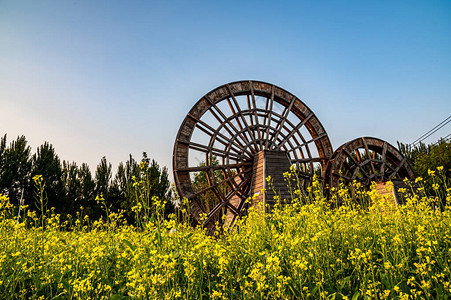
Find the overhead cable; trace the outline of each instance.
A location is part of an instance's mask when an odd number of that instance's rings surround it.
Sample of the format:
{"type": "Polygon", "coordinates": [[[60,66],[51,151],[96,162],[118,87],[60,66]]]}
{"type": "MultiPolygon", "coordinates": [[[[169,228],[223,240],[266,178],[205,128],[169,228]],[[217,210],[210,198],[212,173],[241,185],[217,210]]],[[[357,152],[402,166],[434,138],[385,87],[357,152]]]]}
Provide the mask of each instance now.
{"type": "Polygon", "coordinates": [[[433,145],[437,145],[441,142],[443,141],[445,142],[450,139],[451,139],[451,132],[450,134],[446,135],[448,136],[442,137],[441,138],[437,140],[438,141],[432,144],[433,145]]]}
{"type": "Polygon", "coordinates": [[[446,141],[447,139],[451,137],[451,133],[449,134],[443,138],[442,139],[446,141]]]}
{"type": "Polygon", "coordinates": [[[433,128],[424,134],[416,140],[409,145],[414,145],[418,143],[419,143],[433,134],[446,125],[450,122],[451,122],[451,116],[448,117],[433,128]]]}

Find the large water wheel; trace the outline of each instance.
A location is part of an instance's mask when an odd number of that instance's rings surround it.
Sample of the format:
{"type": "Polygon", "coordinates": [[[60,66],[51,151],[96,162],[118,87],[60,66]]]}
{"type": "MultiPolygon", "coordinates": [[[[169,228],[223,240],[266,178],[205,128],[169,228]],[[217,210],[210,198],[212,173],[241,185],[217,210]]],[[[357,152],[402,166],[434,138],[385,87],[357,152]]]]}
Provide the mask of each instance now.
{"type": "Polygon", "coordinates": [[[236,218],[242,215],[248,198],[266,187],[265,178],[270,174],[273,178],[273,184],[276,189],[286,185],[281,174],[294,165],[302,185],[307,186],[311,182],[314,172],[320,170],[324,174],[326,164],[333,151],[328,135],[315,115],[304,103],[291,93],[272,84],[258,81],[238,81],[221,86],[204,95],[192,108],[184,119],[178,132],[174,147],[173,162],[174,179],[180,196],[189,200],[191,214],[194,220],[210,229],[215,228],[215,224],[233,223],[236,218]]]}

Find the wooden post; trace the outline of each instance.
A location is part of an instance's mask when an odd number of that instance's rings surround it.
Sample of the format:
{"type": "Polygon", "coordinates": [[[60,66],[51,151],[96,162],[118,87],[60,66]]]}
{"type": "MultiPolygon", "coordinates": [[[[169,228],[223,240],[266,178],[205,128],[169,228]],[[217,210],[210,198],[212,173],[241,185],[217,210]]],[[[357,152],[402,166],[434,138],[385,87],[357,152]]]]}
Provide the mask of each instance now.
{"type": "Polygon", "coordinates": [[[254,158],[254,164],[251,185],[251,191],[250,195],[258,195],[254,199],[252,205],[255,206],[262,202],[265,209],[268,204],[269,209],[273,208],[276,203],[274,199],[276,195],[280,196],[280,200],[286,199],[291,200],[291,195],[288,187],[288,183],[284,178],[283,173],[290,171],[291,164],[286,152],[269,150],[263,150],[256,154],[254,158]],[[271,182],[266,181],[269,175],[271,178],[271,182]],[[265,192],[261,192],[264,188],[265,192]]]}

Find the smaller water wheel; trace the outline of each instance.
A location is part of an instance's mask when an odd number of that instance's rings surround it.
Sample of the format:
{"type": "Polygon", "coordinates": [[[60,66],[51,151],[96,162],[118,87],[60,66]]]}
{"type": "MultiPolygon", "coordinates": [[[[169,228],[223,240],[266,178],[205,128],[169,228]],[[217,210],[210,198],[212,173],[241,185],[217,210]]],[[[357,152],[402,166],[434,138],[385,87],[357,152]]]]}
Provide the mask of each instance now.
{"type": "Polygon", "coordinates": [[[331,157],[327,165],[323,184],[325,188],[338,188],[341,181],[347,184],[355,180],[363,184],[364,188],[369,188],[372,181],[373,182],[401,181],[406,178],[410,179],[414,179],[414,173],[406,158],[394,147],[387,142],[377,138],[371,137],[361,137],[348,142],[338,148],[331,157]]]}

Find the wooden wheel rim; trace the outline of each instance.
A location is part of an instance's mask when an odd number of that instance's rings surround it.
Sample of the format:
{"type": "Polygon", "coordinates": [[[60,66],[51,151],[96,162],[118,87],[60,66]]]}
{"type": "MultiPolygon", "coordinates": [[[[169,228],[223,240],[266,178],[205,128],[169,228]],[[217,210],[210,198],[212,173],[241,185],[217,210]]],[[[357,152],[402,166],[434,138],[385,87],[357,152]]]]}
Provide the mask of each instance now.
{"type": "Polygon", "coordinates": [[[223,210],[229,210],[235,218],[240,216],[245,206],[245,201],[249,196],[253,156],[261,150],[277,150],[289,153],[291,163],[296,164],[298,170],[303,170],[309,177],[313,177],[313,163],[320,163],[324,173],[326,163],[333,152],[329,138],[325,130],[313,112],[298,98],[285,90],[272,84],[258,81],[237,81],[220,86],[203,96],[192,108],[183,121],[178,132],[174,147],[173,160],[174,180],[180,197],[189,199],[190,212],[196,222],[211,225],[221,219],[213,217],[223,210]],[[194,190],[191,176],[197,172],[205,172],[209,185],[201,190],[194,190]],[[218,203],[211,209],[205,209],[200,196],[208,192],[213,192],[218,199],[218,203]],[[190,166],[189,151],[196,151],[205,155],[205,166],[190,166]],[[192,140],[195,131],[204,133],[209,138],[208,142],[200,143],[192,140]],[[207,114],[214,116],[219,125],[215,126],[202,118],[207,114]],[[214,173],[219,170],[223,173],[223,181],[217,182],[214,173]],[[238,205],[231,205],[230,200],[234,197],[240,197],[238,205]],[[221,161],[219,165],[213,165],[213,156],[219,157],[221,161]],[[228,186],[227,193],[220,190],[219,185],[228,186]],[[228,112],[219,106],[228,103],[228,112]],[[277,113],[275,106],[280,106],[282,111],[277,113]],[[304,133],[300,132],[304,127],[304,133]]]}
{"type": "Polygon", "coordinates": [[[332,155],[327,165],[323,183],[325,187],[329,187],[338,188],[341,181],[348,183],[356,180],[368,187],[371,181],[380,182],[385,182],[391,180],[402,180],[405,178],[414,179],[414,173],[407,159],[394,147],[386,141],[372,137],[360,137],[346,143],[339,147],[332,155]]]}

